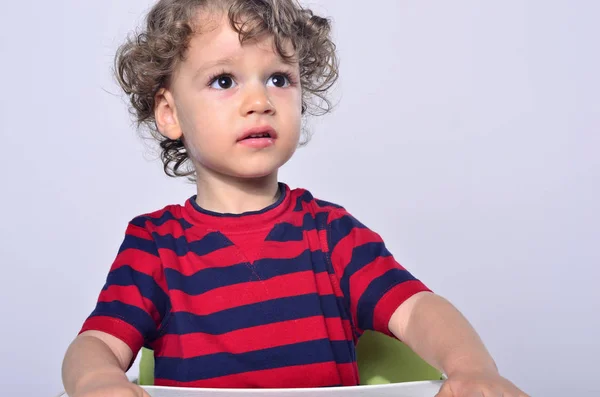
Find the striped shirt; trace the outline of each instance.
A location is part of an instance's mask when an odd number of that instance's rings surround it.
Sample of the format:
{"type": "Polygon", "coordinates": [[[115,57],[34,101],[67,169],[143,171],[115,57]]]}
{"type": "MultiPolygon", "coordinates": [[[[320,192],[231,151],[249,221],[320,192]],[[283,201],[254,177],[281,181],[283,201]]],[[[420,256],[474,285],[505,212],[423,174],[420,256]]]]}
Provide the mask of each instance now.
{"type": "Polygon", "coordinates": [[[378,234],[367,228],[340,206],[316,199],[305,189],[292,189],[280,183],[281,195],[277,202],[261,211],[238,215],[213,213],[200,208],[193,197],[181,205],[170,205],[156,212],[137,217],[128,224],[123,242],[111,268],[94,310],[84,323],[81,331],[98,330],[111,334],[125,342],[136,356],[142,346],[153,348],[155,356],[155,384],[164,386],[230,388],[317,387],[359,385],[355,346],[364,330],[375,330],[392,336],[387,326],[391,315],[402,302],[417,292],[430,290],[396,261],[378,234]]]}

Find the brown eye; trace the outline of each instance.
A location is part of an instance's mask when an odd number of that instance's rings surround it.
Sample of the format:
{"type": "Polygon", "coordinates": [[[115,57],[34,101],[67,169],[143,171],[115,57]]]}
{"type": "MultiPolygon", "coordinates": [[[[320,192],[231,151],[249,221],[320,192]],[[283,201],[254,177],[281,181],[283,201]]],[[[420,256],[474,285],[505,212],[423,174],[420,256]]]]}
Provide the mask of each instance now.
{"type": "Polygon", "coordinates": [[[283,88],[289,85],[289,80],[287,76],[283,74],[276,74],[272,76],[269,80],[272,85],[279,88],[283,88]]]}
{"type": "Polygon", "coordinates": [[[218,89],[222,89],[222,90],[231,88],[233,87],[235,83],[232,78],[231,76],[224,75],[220,76],[219,76],[213,80],[210,86],[213,88],[218,89]]]}

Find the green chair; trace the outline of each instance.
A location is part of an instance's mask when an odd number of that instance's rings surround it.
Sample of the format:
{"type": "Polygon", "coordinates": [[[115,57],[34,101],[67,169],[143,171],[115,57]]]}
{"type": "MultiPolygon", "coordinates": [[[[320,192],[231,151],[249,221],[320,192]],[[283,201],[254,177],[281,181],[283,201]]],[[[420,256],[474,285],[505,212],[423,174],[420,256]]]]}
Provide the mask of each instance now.
{"type": "MultiPolygon", "coordinates": [[[[369,385],[432,380],[444,380],[442,373],[428,364],[417,355],[407,346],[398,340],[383,334],[367,330],[361,337],[357,346],[357,360],[360,378],[362,385],[369,385]]],[[[154,385],[154,358],[152,349],[143,348],[141,353],[140,370],[138,381],[140,385],[154,385]]]]}

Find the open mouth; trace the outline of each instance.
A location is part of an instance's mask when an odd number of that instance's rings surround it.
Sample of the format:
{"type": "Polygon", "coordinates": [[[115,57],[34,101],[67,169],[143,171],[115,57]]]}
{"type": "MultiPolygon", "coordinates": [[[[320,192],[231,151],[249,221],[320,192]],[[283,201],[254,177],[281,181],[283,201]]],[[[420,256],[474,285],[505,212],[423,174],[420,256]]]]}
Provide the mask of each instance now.
{"type": "Polygon", "coordinates": [[[244,146],[256,149],[262,149],[273,146],[277,137],[277,132],[269,126],[264,126],[262,127],[256,127],[248,130],[244,133],[238,139],[238,143],[244,146]]]}
{"type": "Polygon", "coordinates": [[[256,141],[269,140],[273,140],[277,138],[277,134],[275,130],[267,125],[262,127],[257,127],[247,130],[243,133],[241,135],[238,139],[238,141],[256,141]]]}
{"type": "Polygon", "coordinates": [[[245,137],[241,140],[255,139],[266,138],[272,138],[271,134],[267,132],[264,133],[252,134],[245,137]]]}

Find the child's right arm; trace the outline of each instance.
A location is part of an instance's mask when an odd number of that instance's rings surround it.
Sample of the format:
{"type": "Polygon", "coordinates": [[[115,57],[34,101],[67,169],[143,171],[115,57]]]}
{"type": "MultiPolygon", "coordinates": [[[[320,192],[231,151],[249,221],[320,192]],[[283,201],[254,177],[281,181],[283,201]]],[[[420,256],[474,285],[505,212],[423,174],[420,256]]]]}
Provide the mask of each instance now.
{"type": "Polygon", "coordinates": [[[141,387],[130,382],[125,373],[130,364],[133,357],[133,353],[126,343],[115,337],[106,333],[98,331],[84,331],[72,342],[67,351],[63,363],[62,374],[65,390],[70,397],[101,397],[105,396],[124,397],[150,397],[141,387]]]}
{"type": "Polygon", "coordinates": [[[146,229],[146,224],[157,221],[144,216],[140,216],[129,222],[123,241],[108,274],[105,284],[99,294],[95,309],[85,321],[77,336],[67,350],[63,363],[63,381],[64,387],[70,397],[150,397],[140,387],[128,381],[126,374],[132,360],[145,343],[152,343],[166,314],[170,309],[170,299],[166,292],[167,287],[158,248],[150,231],[146,229]]]}

